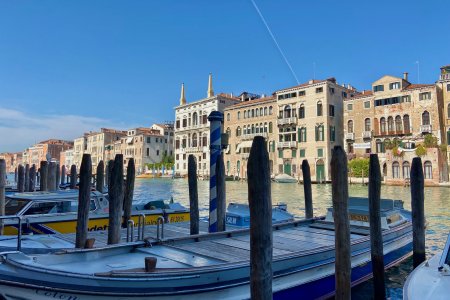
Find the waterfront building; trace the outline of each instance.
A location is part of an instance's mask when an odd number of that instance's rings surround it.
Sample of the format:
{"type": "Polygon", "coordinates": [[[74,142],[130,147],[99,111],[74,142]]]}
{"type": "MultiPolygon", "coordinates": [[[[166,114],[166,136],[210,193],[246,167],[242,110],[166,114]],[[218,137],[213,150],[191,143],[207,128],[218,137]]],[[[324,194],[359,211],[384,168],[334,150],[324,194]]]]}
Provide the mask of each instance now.
{"type": "Polygon", "coordinates": [[[175,149],[175,171],[182,175],[187,175],[187,165],[188,157],[191,153],[195,156],[198,166],[198,173],[202,175],[209,175],[209,145],[210,125],[207,118],[212,111],[218,111],[223,113],[224,109],[229,106],[240,102],[240,98],[236,98],[231,95],[223,94],[214,95],[212,84],[212,77],[210,73],[207,93],[207,97],[190,103],[186,102],[184,90],[184,84],[182,85],[179,106],[175,107],[175,129],[174,133],[175,149]]]}
{"type": "MultiPolygon", "coordinates": [[[[371,91],[365,91],[357,95],[345,99],[344,112],[344,124],[345,146],[350,159],[357,157],[369,157],[370,153],[378,153],[382,173],[386,184],[406,184],[409,180],[412,158],[416,156],[416,146],[424,143],[425,135],[432,135],[436,140],[438,145],[442,140],[442,122],[441,113],[442,103],[438,97],[438,87],[434,84],[413,84],[408,81],[408,73],[404,73],[403,78],[386,75],[373,82],[371,91]]],[[[423,152],[422,161],[424,165],[425,180],[427,185],[436,184],[441,180],[439,171],[442,167],[442,158],[439,150],[431,148],[423,152]]]]}
{"type": "Polygon", "coordinates": [[[6,172],[10,173],[14,172],[17,166],[22,163],[22,153],[20,152],[16,153],[0,153],[0,159],[4,159],[6,164],[6,172]]]}
{"type": "Polygon", "coordinates": [[[444,132],[443,137],[444,138],[443,143],[447,145],[447,163],[450,164],[450,65],[440,67],[441,72],[440,77],[436,84],[437,84],[443,104],[442,108],[442,116],[444,124],[443,129],[444,132]]]}
{"type": "Polygon", "coordinates": [[[49,139],[36,144],[26,149],[23,153],[23,164],[29,164],[31,167],[34,163],[38,168],[41,161],[53,161],[60,162],[60,154],[61,152],[73,147],[73,142],[57,139],[49,139]]]}
{"type": "Polygon", "coordinates": [[[86,153],[87,149],[87,138],[89,134],[90,133],[83,133],[85,134],[81,137],[74,139],[73,158],[73,164],[75,164],[78,170],[80,170],[79,169],[81,165],[83,154],[86,153]]]}
{"type": "Polygon", "coordinates": [[[269,162],[271,174],[274,173],[274,164],[277,160],[276,143],[278,137],[277,118],[277,102],[275,96],[261,97],[255,95],[248,97],[248,93],[241,95],[242,102],[235,104],[224,109],[224,131],[228,136],[228,146],[224,151],[224,159],[226,175],[242,178],[247,178],[247,163],[254,136],[263,136],[267,142],[267,148],[269,155],[269,162]]]}
{"type": "Polygon", "coordinates": [[[69,173],[71,167],[74,162],[73,160],[74,156],[74,149],[72,148],[61,152],[60,157],[60,168],[62,168],[63,164],[66,168],[66,174],[69,173]]]}
{"type": "Polygon", "coordinates": [[[106,146],[114,142],[119,140],[123,137],[128,133],[125,131],[105,128],[101,128],[100,132],[92,132],[87,136],[87,140],[86,153],[91,154],[92,166],[93,170],[95,170],[98,164],[101,160],[105,161],[105,150],[106,146]]]}
{"type": "Polygon", "coordinates": [[[357,92],[350,86],[338,85],[334,77],[324,80],[311,80],[305,83],[292,87],[279,90],[275,92],[278,108],[277,115],[278,139],[276,144],[277,158],[277,166],[276,173],[283,173],[300,178],[302,161],[306,159],[310,166],[312,180],[319,182],[332,180],[329,168],[331,160],[331,152],[334,146],[343,144],[343,100],[357,92]]]}
{"type": "Polygon", "coordinates": [[[150,127],[151,129],[159,131],[160,135],[162,135],[164,139],[163,140],[164,147],[163,148],[164,153],[168,156],[174,156],[174,123],[172,122],[164,122],[166,123],[158,124],[154,124],[150,127]]]}

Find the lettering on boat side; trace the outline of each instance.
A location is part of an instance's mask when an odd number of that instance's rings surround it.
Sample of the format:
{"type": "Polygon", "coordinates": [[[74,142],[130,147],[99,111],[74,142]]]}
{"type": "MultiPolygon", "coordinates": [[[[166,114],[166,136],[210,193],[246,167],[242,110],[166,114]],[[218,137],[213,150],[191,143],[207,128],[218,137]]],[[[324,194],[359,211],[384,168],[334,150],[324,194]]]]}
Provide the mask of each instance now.
{"type": "Polygon", "coordinates": [[[78,300],[78,297],[72,295],[60,293],[58,292],[48,291],[36,289],[35,292],[37,295],[44,296],[49,297],[47,298],[66,300],[78,300]]]}
{"type": "Polygon", "coordinates": [[[185,217],[181,215],[182,216],[170,216],[170,220],[171,224],[173,222],[181,222],[185,221],[185,217]]]}
{"type": "Polygon", "coordinates": [[[369,216],[367,215],[362,215],[350,214],[350,220],[356,221],[369,222],[369,216]]]}
{"type": "Polygon", "coordinates": [[[226,219],[226,223],[231,224],[237,224],[237,218],[229,216],[227,216],[226,219]]]}

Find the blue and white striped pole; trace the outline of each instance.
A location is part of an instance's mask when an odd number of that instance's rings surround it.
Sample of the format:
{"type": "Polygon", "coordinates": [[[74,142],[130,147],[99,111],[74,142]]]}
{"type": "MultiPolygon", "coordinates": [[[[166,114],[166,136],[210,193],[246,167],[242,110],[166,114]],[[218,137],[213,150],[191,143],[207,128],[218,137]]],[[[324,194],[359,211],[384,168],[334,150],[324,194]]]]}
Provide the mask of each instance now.
{"type": "Polygon", "coordinates": [[[216,164],[221,151],[221,125],[223,121],[223,113],[216,111],[214,111],[207,117],[210,122],[210,189],[209,200],[210,198],[209,207],[209,232],[218,232],[217,219],[217,180],[216,173],[216,164]]]}

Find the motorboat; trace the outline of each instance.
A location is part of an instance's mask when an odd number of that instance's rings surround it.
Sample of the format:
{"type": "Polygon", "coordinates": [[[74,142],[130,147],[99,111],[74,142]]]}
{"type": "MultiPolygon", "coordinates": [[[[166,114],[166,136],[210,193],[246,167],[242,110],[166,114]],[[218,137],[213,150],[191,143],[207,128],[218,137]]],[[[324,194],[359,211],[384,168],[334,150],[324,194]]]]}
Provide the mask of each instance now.
{"type": "MultiPolygon", "coordinates": [[[[243,227],[250,227],[250,212],[248,204],[230,203],[227,208],[226,215],[226,224],[231,225],[243,227]]],[[[287,206],[283,203],[279,203],[281,204],[274,205],[272,209],[272,223],[275,224],[294,220],[294,216],[287,211],[287,206]]]]}
{"type": "Polygon", "coordinates": [[[295,183],[298,181],[295,178],[287,174],[283,174],[285,173],[281,174],[280,174],[274,177],[274,181],[278,183],[295,183]]]}

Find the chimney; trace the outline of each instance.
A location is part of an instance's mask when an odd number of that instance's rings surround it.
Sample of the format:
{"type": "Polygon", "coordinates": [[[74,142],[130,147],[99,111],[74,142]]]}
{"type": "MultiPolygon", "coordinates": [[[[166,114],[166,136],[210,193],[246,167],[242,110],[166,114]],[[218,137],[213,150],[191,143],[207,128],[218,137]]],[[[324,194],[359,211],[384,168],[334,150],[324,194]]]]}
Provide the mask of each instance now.
{"type": "Polygon", "coordinates": [[[404,72],[403,75],[403,79],[406,81],[408,81],[408,72],[404,72]]]}

